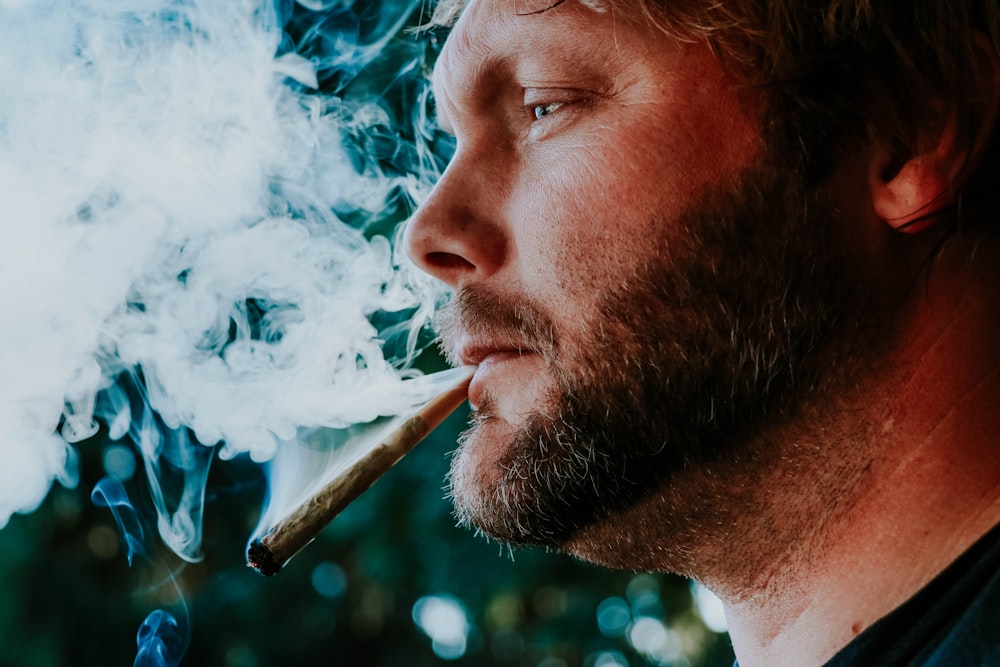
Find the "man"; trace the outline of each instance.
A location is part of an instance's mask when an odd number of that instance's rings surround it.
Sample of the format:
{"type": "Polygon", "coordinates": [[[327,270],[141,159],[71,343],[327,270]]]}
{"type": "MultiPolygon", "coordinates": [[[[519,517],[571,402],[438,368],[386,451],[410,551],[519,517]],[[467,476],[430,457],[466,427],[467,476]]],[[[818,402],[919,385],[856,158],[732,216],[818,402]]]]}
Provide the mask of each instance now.
{"type": "Polygon", "coordinates": [[[442,0],[435,18],[454,25],[433,75],[440,124],[458,139],[454,159],[407,229],[407,249],[417,265],[455,288],[455,299],[440,319],[443,345],[456,363],[479,364],[469,394],[476,416],[454,459],[450,482],[459,518],[501,541],[554,548],[609,567],[681,573],[705,583],[725,602],[733,643],[740,665],[897,664],[1000,664],[1000,431],[1000,265],[998,156],[993,133],[1000,101],[1000,10],[994,0],[921,0],[911,3],[676,0],[442,0]]]}

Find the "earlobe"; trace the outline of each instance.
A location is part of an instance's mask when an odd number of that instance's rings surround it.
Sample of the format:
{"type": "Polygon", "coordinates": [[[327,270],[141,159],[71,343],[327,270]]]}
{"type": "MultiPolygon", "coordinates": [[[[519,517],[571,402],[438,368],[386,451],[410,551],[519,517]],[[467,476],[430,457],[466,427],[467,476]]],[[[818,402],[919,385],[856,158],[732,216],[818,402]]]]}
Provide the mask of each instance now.
{"type": "Polygon", "coordinates": [[[927,228],[933,223],[933,213],[948,203],[952,177],[951,132],[946,131],[937,147],[931,151],[909,158],[902,162],[885,149],[878,148],[872,161],[869,176],[869,186],[874,215],[895,230],[906,233],[915,233],[927,228]]]}

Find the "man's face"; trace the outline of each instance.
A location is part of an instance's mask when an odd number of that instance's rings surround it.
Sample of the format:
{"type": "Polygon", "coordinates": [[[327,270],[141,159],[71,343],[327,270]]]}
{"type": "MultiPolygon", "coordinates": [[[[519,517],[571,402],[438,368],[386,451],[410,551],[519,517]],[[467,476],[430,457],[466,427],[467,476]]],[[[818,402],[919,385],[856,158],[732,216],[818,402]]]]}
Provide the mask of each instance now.
{"type": "Polygon", "coordinates": [[[758,104],[740,97],[705,45],[674,43],[654,29],[568,1],[542,13],[522,14],[513,0],[473,0],[450,36],[435,71],[435,92],[442,126],[454,132],[458,148],[448,169],[407,230],[408,249],[418,265],[455,288],[456,298],[439,320],[445,349],[455,362],[480,364],[469,391],[476,418],[454,458],[450,481],[459,518],[504,541],[559,547],[594,521],[612,514],[665,484],[682,485],[689,469],[751,457],[744,444],[767,410],[779,411],[792,402],[793,378],[829,326],[840,294],[825,219],[805,219],[807,208],[823,208],[778,161],[761,137],[758,104]]]}

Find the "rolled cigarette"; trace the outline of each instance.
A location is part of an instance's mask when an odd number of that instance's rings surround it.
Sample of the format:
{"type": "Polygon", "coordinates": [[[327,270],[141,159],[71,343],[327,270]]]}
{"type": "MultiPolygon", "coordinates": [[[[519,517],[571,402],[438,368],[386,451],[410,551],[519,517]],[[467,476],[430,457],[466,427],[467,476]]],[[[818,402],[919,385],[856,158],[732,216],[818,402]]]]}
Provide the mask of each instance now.
{"type": "Polygon", "coordinates": [[[287,561],[309,543],[340,513],[465,401],[471,377],[471,373],[464,375],[461,382],[435,397],[422,408],[404,421],[377,444],[285,518],[276,524],[263,536],[251,542],[247,553],[248,565],[264,576],[271,576],[277,573],[287,561]]]}

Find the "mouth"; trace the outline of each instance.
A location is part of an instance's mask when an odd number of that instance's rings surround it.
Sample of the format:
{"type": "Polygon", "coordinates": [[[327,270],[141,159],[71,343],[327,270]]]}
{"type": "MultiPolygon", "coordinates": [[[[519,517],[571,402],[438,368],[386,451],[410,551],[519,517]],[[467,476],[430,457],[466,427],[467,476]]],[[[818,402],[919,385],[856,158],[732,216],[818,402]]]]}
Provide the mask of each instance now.
{"type": "Polygon", "coordinates": [[[534,349],[508,344],[471,344],[461,348],[459,358],[463,364],[478,366],[469,386],[468,396],[470,404],[474,409],[479,409],[484,390],[491,385],[501,384],[509,380],[508,376],[518,373],[526,360],[536,364],[540,357],[534,349]]]}

